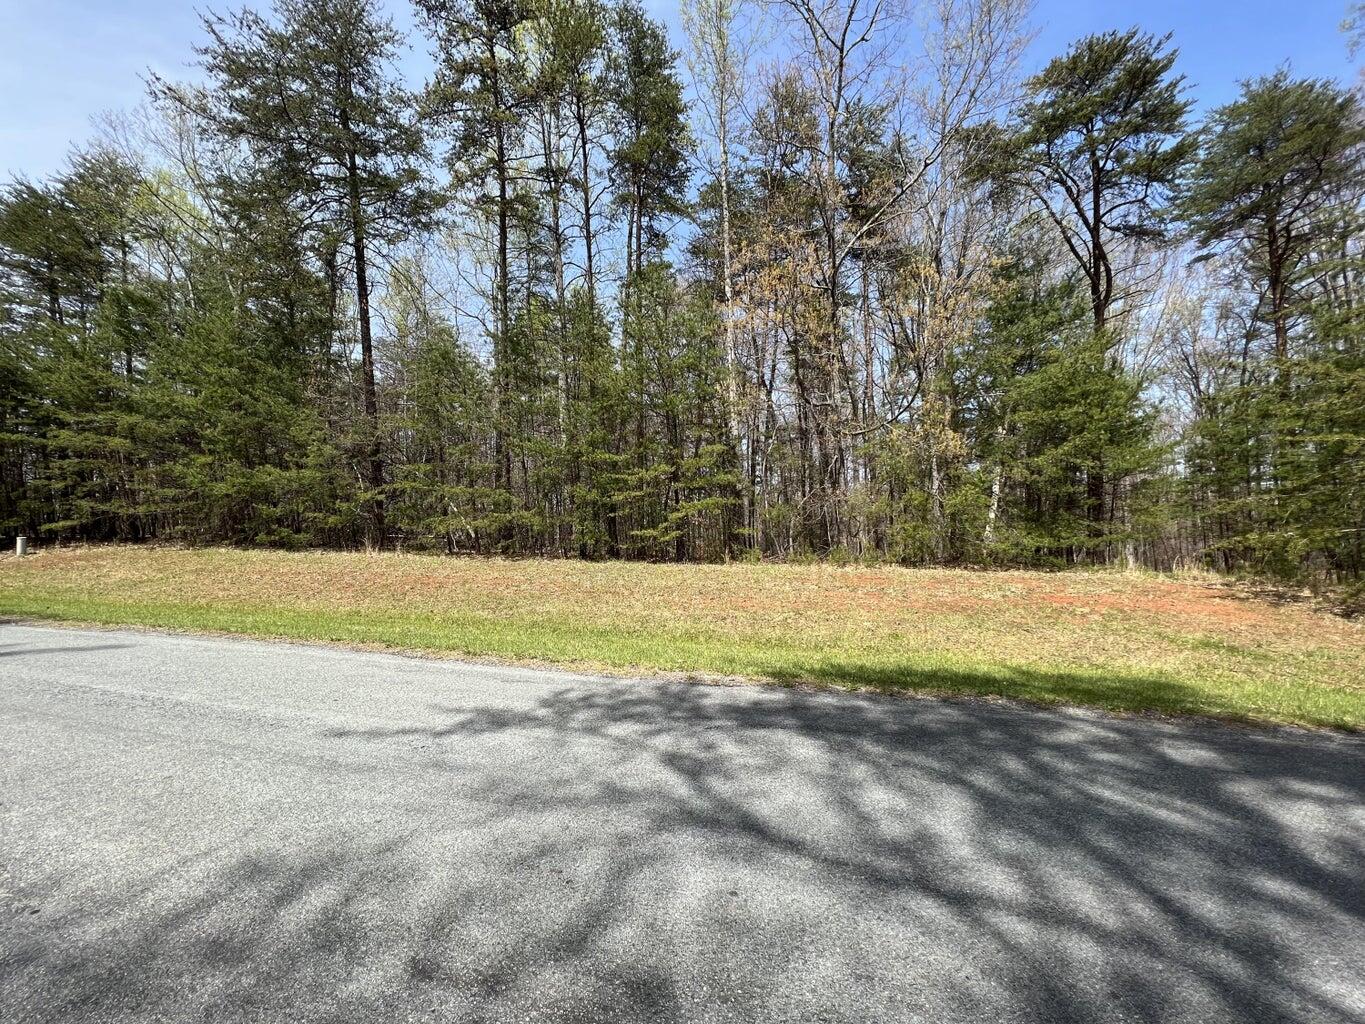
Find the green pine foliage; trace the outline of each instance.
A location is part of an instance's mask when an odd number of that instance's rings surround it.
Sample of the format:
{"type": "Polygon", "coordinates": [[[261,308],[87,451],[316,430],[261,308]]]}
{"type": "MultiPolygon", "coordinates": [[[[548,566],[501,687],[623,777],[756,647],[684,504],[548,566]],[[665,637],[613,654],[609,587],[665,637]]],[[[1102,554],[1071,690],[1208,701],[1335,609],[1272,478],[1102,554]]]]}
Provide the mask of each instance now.
{"type": "MultiPolygon", "coordinates": [[[[1014,51],[1000,21],[972,22],[990,45],[935,49],[913,105],[897,107],[898,71],[873,62],[845,80],[813,73],[837,65],[838,34],[790,24],[790,53],[761,81],[731,62],[695,89],[666,30],[635,0],[420,0],[419,41],[404,39],[375,0],[278,0],[276,7],[206,18],[202,90],[154,80],[152,143],[137,153],[124,141],[75,154],[61,174],[0,186],[0,531],[59,541],[142,541],[661,560],[795,558],[1004,565],[1188,564],[1359,588],[1365,564],[1365,250],[1361,246],[1364,128],[1358,97],[1333,82],[1268,75],[1190,132],[1190,102],[1172,41],[1133,30],[1083,38],[1029,79],[976,64],[1014,51]],[[433,48],[434,75],[421,91],[400,80],[394,58],[412,41],[433,48]],[[1201,286],[1178,295],[1162,259],[1201,286]]],[[[694,75],[733,47],[718,37],[693,41],[694,75]]],[[[899,45],[875,18],[853,44],[899,45]]]]}
{"type": "Polygon", "coordinates": [[[1283,71],[1244,83],[1240,98],[1210,113],[1179,209],[1203,258],[1219,268],[1231,287],[1245,294],[1246,319],[1238,345],[1220,354],[1214,386],[1199,405],[1187,439],[1187,480],[1192,515],[1209,524],[1207,557],[1220,568],[1281,576],[1339,580],[1358,591],[1362,568],[1362,411],[1365,407],[1359,288],[1365,268],[1359,243],[1365,129],[1357,96],[1326,80],[1295,80],[1283,71]]]}

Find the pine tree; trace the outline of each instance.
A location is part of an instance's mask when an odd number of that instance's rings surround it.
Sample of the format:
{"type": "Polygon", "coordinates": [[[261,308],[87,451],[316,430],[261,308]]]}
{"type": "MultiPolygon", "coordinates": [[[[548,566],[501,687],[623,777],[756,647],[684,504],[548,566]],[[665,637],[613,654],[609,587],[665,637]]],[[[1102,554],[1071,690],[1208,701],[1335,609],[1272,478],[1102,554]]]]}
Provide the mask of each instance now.
{"type": "Polygon", "coordinates": [[[1212,112],[1203,128],[1200,154],[1181,197],[1180,212],[1204,254],[1235,247],[1264,298],[1255,314],[1273,329],[1276,358],[1286,361],[1302,267],[1338,221],[1330,209],[1343,203],[1343,188],[1360,177],[1365,133],[1356,96],[1325,80],[1292,80],[1284,70],[1244,84],[1239,99],[1212,112]]]}
{"type": "Polygon", "coordinates": [[[1228,564],[1291,577],[1308,569],[1342,578],[1359,579],[1362,427],[1358,411],[1365,403],[1361,361],[1358,289],[1362,265],[1358,245],[1365,130],[1357,97],[1329,81],[1292,79],[1284,71],[1244,83],[1240,98],[1212,112],[1204,127],[1200,154],[1180,206],[1202,258],[1225,268],[1229,283],[1244,294],[1250,312],[1237,374],[1217,392],[1191,428],[1191,485],[1207,502],[1196,511],[1218,520],[1216,552],[1228,564]]]}
{"type": "Polygon", "coordinates": [[[1170,37],[1157,37],[1132,30],[1085,37],[1024,84],[1028,98],[1007,134],[997,136],[983,167],[1004,183],[1023,191],[1045,212],[1087,282],[1095,331],[1103,333],[1124,293],[1123,273],[1134,257],[1122,251],[1127,244],[1157,241],[1162,237],[1161,204],[1178,180],[1194,145],[1185,134],[1190,101],[1182,97],[1184,77],[1172,74],[1178,52],[1170,48],[1170,37]]]}
{"type": "Polygon", "coordinates": [[[196,113],[222,141],[247,149],[266,191],[285,196],[300,213],[300,225],[324,239],[339,235],[348,239],[361,361],[364,453],[368,542],[375,547],[384,544],[384,462],[381,448],[371,309],[373,263],[430,220],[435,195],[421,172],[427,145],[416,121],[413,97],[400,85],[392,66],[403,39],[373,0],[277,0],[272,20],[248,8],[228,17],[209,15],[202,20],[211,42],[198,49],[210,84],[197,90],[158,82],[159,94],[196,113]]]}

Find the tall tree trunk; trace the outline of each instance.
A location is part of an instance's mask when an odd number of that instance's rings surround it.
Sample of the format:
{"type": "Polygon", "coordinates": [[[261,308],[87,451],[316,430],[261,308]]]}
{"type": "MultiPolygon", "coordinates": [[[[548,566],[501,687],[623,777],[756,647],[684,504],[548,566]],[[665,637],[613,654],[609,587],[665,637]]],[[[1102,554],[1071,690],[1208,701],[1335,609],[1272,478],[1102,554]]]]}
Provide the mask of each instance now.
{"type": "MultiPolygon", "coordinates": [[[[1109,305],[1111,297],[1110,272],[1101,234],[1103,218],[1100,166],[1097,155],[1091,157],[1091,179],[1094,184],[1091,191],[1092,206],[1090,219],[1091,263],[1089,274],[1094,329],[1097,339],[1107,330],[1109,305]]],[[[1105,535],[1107,482],[1103,465],[1098,465],[1086,471],[1087,514],[1091,536],[1097,540],[1105,535]]],[[[1087,561],[1093,560],[1093,551],[1087,553],[1087,561]]]]}
{"type": "Polygon", "coordinates": [[[382,548],[385,534],[385,512],[383,498],[378,492],[383,485],[383,463],[379,431],[377,395],[371,325],[366,239],[356,154],[352,151],[347,154],[347,178],[356,283],[357,312],[362,360],[362,385],[364,414],[366,422],[366,441],[367,487],[371,492],[368,502],[369,510],[367,533],[367,545],[373,548],[382,548]]]}
{"type": "MultiPolygon", "coordinates": [[[[727,98],[721,97],[718,106],[718,141],[720,161],[720,192],[722,259],[722,277],[724,304],[726,399],[729,430],[729,442],[734,452],[736,467],[742,471],[744,466],[740,402],[739,373],[734,321],[734,295],[729,184],[729,151],[727,98]]],[[[741,521],[747,531],[750,527],[753,477],[750,471],[748,478],[739,480],[741,521]]],[[[730,549],[731,539],[728,535],[725,541],[727,556],[730,549]]],[[[754,542],[750,539],[744,544],[749,547],[754,542]]]]}
{"type": "Polygon", "coordinates": [[[590,309],[596,314],[596,299],[594,261],[594,239],[592,223],[592,203],[590,171],[590,155],[587,116],[582,97],[578,95],[575,99],[575,118],[578,130],[581,167],[582,216],[585,253],[585,271],[590,309]]]}
{"type": "MultiPolygon", "coordinates": [[[[562,182],[555,144],[556,132],[547,112],[541,119],[543,163],[550,176],[549,198],[552,236],[556,309],[556,327],[558,346],[555,378],[557,439],[562,459],[567,456],[568,375],[568,326],[566,312],[567,293],[564,266],[566,251],[561,213],[561,196],[562,182]]],[[[574,546],[571,531],[573,470],[566,466],[559,487],[559,506],[560,524],[557,532],[558,546],[561,554],[568,555],[574,546]]]]}
{"type": "Polygon", "coordinates": [[[511,449],[507,442],[507,386],[510,370],[507,346],[510,326],[509,208],[507,159],[504,135],[501,129],[497,132],[496,147],[498,194],[497,281],[495,286],[497,302],[494,349],[495,457],[502,484],[510,489],[512,477],[511,468],[511,449]]]}

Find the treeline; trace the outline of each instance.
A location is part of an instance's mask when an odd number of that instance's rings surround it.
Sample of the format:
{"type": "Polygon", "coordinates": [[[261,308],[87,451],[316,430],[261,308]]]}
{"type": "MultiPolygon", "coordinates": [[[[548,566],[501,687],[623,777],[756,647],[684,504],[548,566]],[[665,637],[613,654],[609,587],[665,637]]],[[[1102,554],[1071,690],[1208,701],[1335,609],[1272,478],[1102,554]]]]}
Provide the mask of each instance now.
{"type": "Polygon", "coordinates": [[[1021,74],[1030,14],[1025,0],[929,0],[910,12],[876,0],[684,0],[685,51],[632,0],[417,0],[414,38],[399,33],[374,0],[279,0],[272,11],[206,16],[196,85],[151,79],[145,110],[110,122],[100,141],[47,181],[13,180],[0,192],[0,530],[49,538],[342,546],[661,559],[821,556],[940,563],[1211,565],[1219,569],[1359,582],[1365,558],[1365,323],[1362,319],[1362,116],[1357,94],[1337,83],[1270,72],[1197,124],[1172,41],[1129,30],[1083,38],[1030,78],[1021,74]],[[408,45],[430,50],[432,72],[419,88],[401,73],[408,45]]]}

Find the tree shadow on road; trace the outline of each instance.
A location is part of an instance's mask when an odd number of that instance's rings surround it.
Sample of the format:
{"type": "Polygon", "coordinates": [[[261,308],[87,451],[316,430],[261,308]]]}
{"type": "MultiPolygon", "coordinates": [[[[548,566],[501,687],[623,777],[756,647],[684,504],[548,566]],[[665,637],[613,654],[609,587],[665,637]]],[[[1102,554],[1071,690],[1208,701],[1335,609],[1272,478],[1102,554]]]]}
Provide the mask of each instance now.
{"type": "Polygon", "coordinates": [[[313,808],[355,812],[307,827],[293,846],[264,839],[227,857],[184,866],[199,895],[166,900],[163,882],[150,878],[122,918],[81,934],[59,921],[18,946],[17,976],[48,979],[23,981],[26,1005],[55,1008],[33,1019],[131,1020],[169,1006],[190,1006],[201,1020],[277,1019],[280,1005],[296,1005],[295,1020],[383,1020],[430,1011],[432,1019],[469,1021],[926,1020],[1343,1022],[1360,1018],[1365,977],[1357,958],[1365,936],[1365,746],[1353,739],[1146,722],[976,704],[693,685],[569,682],[554,692],[504,704],[431,707],[411,722],[360,731],[328,728],[332,772],[351,795],[313,808]]]}
{"type": "Polygon", "coordinates": [[[108,643],[104,644],[68,645],[45,647],[38,647],[22,644],[0,644],[0,657],[42,655],[75,653],[84,654],[93,651],[104,651],[126,649],[133,645],[121,643],[108,643]]]}

